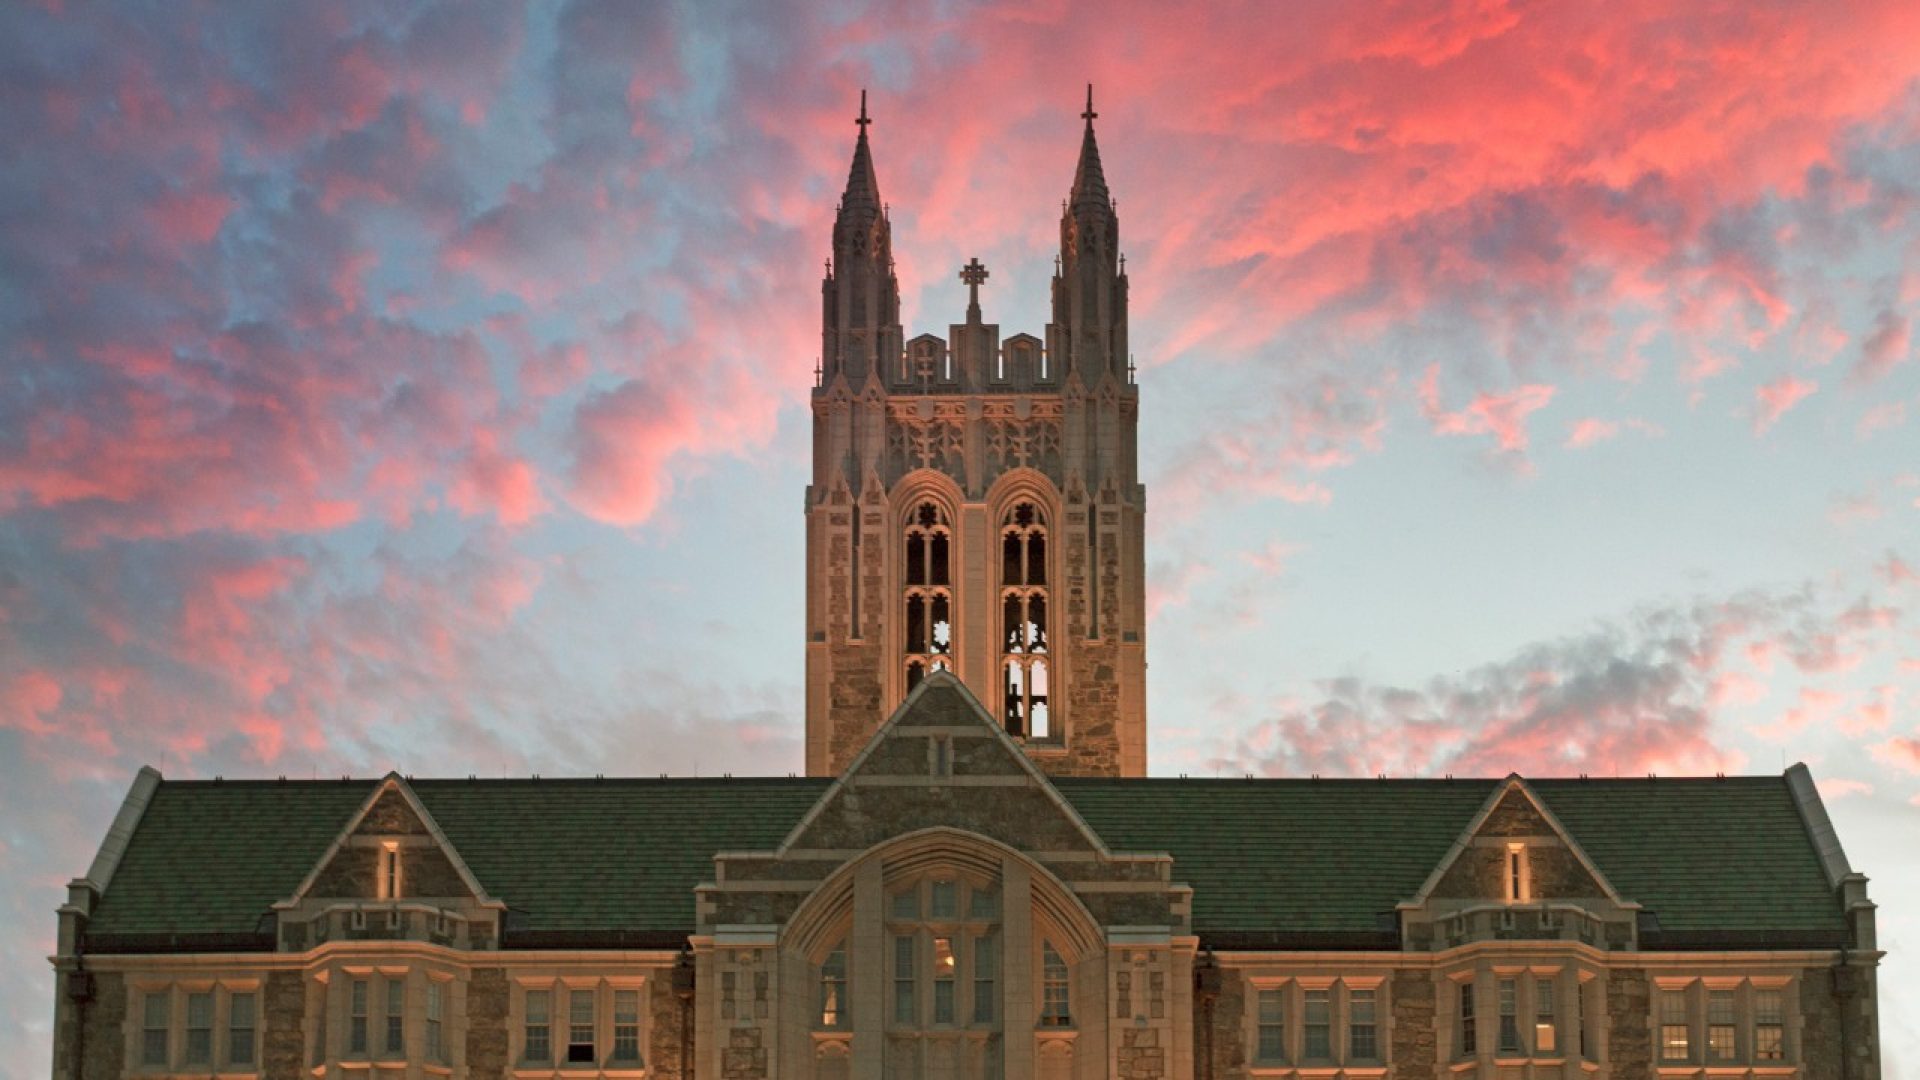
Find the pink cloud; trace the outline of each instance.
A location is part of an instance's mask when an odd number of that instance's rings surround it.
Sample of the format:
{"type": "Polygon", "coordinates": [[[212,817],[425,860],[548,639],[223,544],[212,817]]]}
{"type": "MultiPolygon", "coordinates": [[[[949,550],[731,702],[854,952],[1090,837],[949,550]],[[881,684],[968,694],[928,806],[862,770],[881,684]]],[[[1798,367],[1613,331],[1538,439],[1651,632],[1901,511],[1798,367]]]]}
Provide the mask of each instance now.
{"type": "Polygon", "coordinates": [[[1877,314],[1872,331],[1862,343],[1860,359],[1853,370],[1853,377],[1864,382],[1875,382],[1886,376],[1893,368],[1908,358],[1911,344],[1911,325],[1908,317],[1888,307],[1877,314]]]}
{"type": "Polygon", "coordinates": [[[1770,428],[1786,413],[1818,389],[1818,383],[1788,375],[1757,387],[1755,391],[1755,405],[1754,431],[1756,435],[1762,434],[1770,428]]]}
{"type": "Polygon", "coordinates": [[[1819,792],[1825,800],[1832,801],[1859,796],[1871,796],[1875,787],[1867,781],[1849,778],[1828,776],[1815,781],[1819,792]]]}
{"type": "Polygon", "coordinates": [[[1872,753],[1875,758],[1885,764],[1909,773],[1920,774],[1920,739],[1901,737],[1896,737],[1872,747],[1872,753]]]}
{"type": "Polygon", "coordinates": [[[1525,420],[1529,414],[1546,406],[1554,396],[1555,387],[1531,383],[1505,393],[1480,393],[1462,410],[1450,412],[1442,408],[1438,386],[1439,364],[1428,366],[1418,389],[1423,411],[1437,435],[1492,435],[1499,450],[1506,453],[1524,453],[1528,442],[1525,420]]]}
{"type": "Polygon", "coordinates": [[[1904,424],[1907,418],[1907,406],[1905,402],[1895,401],[1872,406],[1863,412],[1856,426],[1856,432],[1859,438],[1865,439],[1879,432],[1896,428],[1904,424]]]}

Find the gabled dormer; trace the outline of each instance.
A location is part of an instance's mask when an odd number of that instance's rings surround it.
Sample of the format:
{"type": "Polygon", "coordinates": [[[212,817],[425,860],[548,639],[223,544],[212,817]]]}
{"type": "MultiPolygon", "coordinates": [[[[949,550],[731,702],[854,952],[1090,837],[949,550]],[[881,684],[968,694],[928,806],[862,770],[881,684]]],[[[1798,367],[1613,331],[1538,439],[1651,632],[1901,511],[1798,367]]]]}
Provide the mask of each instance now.
{"type": "Polygon", "coordinates": [[[1516,773],[1498,784],[1413,897],[1399,904],[1404,940],[1411,949],[1445,948],[1481,940],[1571,940],[1613,948],[1631,947],[1640,905],[1621,895],[1537,793],[1516,773]]]}
{"type": "Polygon", "coordinates": [[[390,772],[353,814],[292,895],[276,904],[281,949],[297,952],[332,940],[415,940],[462,947],[487,948],[498,942],[498,920],[506,905],[490,897],[404,778],[390,772]]]}

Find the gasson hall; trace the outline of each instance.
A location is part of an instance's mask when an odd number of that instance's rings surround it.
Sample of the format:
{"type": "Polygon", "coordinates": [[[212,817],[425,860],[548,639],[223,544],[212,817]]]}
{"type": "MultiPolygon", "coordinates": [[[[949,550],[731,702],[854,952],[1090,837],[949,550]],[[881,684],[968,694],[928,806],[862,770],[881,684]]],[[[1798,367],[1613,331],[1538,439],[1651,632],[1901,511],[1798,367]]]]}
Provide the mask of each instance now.
{"type": "Polygon", "coordinates": [[[1128,362],[1128,280],[1089,96],[1051,283],[1051,320],[1036,337],[984,321],[978,260],[961,270],[969,305],[945,333],[903,337],[890,234],[863,106],[820,297],[822,333],[806,511],[804,778],[171,780],[145,768],[58,914],[53,1076],[418,1080],[434,1077],[707,1080],[1243,1080],[1644,1080],[1878,1080],[1875,912],[1803,765],[1769,776],[1625,779],[1147,779],[1144,490],[1136,467],[1140,396],[1128,362]]]}

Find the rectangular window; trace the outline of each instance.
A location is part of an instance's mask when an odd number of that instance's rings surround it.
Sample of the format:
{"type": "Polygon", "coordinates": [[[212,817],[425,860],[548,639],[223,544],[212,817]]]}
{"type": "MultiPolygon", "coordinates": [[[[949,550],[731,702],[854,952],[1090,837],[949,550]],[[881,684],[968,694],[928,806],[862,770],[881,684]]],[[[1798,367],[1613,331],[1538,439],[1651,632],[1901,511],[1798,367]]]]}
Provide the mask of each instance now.
{"type": "Polygon", "coordinates": [[[379,898],[389,900],[398,899],[401,895],[401,859],[397,844],[388,844],[381,849],[381,884],[379,898]]]}
{"type": "Polygon", "coordinates": [[[890,900],[890,914],[893,919],[915,919],[919,916],[918,893],[916,888],[910,888],[903,892],[893,894],[890,900]]]}
{"type": "Polygon", "coordinates": [[[364,1055],[368,1052],[368,1034],[369,984],[367,979],[354,979],[350,986],[350,997],[348,1053],[364,1055]]]}
{"type": "Polygon", "coordinates": [[[1369,989],[1354,989],[1349,992],[1349,1056],[1351,1060],[1372,1061],[1379,1057],[1377,1038],[1376,991],[1369,989]]]}
{"type": "Polygon", "coordinates": [[[252,1065],[255,1059],[257,1021],[256,1016],[257,1000],[254,992],[234,993],[229,1000],[227,1062],[233,1065],[252,1065]]]}
{"type": "Polygon", "coordinates": [[[170,1052],[169,1041],[171,1017],[171,1000],[169,991],[152,991],[145,994],[143,1000],[142,1065],[163,1067],[169,1064],[170,1052]]]}
{"type": "Polygon", "coordinates": [[[935,937],[933,943],[934,1013],[933,1022],[937,1024],[953,1024],[955,1017],[955,1003],[957,976],[957,958],[952,947],[952,939],[945,937],[935,937]]]}
{"type": "Polygon", "coordinates": [[[843,948],[832,951],[822,964],[821,977],[820,1026],[832,1030],[846,1025],[846,995],[847,983],[846,954],[843,948]]]}
{"type": "Polygon", "coordinates": [[[931,885],[931,917],[937,919],[950,919],[958,916],[958,883],[954,881],[934,881],[931,885]]]}
{"type": "Polygon", "coordinates": [[[1549,978],[1540,978],[1535,981],[1534,995],[1535,1029],[1534,1049],[1536,1053],[1554,1053],[1557,1049],[1557,1015],[1555,1007],[1554,982],[1549,978]]]}
{"type": "Polygon", "coordinates": [[[977,1024],[988,1024],[993,1021],[996,1011],[996,940],[989,935],[974,939],[973,994],[973,1021],[977,1024]]]}
{"type": "Polygon", "coordinates": [[[548,1062],[552,1059],[551,1038],[551,992],[547,990],[527,990],[525,1000],[525,1020],[524,1059],[529,1062],[548,1062]]]}
{"type": "Polygon", "coordinates": [[[969,917],[973,919],[992,919],[997,912],[997,895],[992,890],[975,888],[969,890],[969,917]]]}
{"type": "Polygon", "coordinates": [[[1256,1060],[1265,1063],[1284,1063],[1286,1059],[1286,1038],[1284,989],[1263,989],[1258,992],[1257,1007],[1257,1037],[1256,1060]]]}
{"type": "Polygon", "coordinates": [[[385,982],[385,1032],[384,1051],[391,1056],[404,1054],[405,987],[404,979],[390,976],[385,982]]]}
{"type": "Polygon", "coordinates": [[[207,1065],[211,1063],[213,1026],[213,994],[209,991],[188,993],[187,999],[185,1062],[189,1065],[207,1065]]]}
{"type": "Polygon", "coordinates": [[[566,1061],[570,1064],[592,1064],[596,1059],[595,1030],[595,993],[591,990],[576,989],[568,991],[569,1017],[567,1054],[566,1061]]]}
{"type": "Polygon", "coordinates": [[[1477,1023],[1475,1015],[1474,986],[1469,982],[1462,982],[1459,987],[1459,1006],[1460,1028],[1459,1036],[1460,1056],[1471,1056],[1477,1053],[1477,1023]]]}
{"type": "Polygon", "coordinates": [[[445,1060],[443,1023],[444,1019],[444,986],[441,982],[429,979],[425,995],[425,1027],[426,1055],[429,1061],[440,1062],[445,1060]]]}
{"type": "Polygon", "coordinates": [[[1661,990],[1660,995],[1660,1010],[1661,1024],[1660,1033],[1661,1061],[1687,1061],[1691,1055],[1690,1032],[1687,1020],[1687,1005],[1684,990],[1661,990]]]}
{"type": "Polygon", "coordinates": [[[1044,1026],[1065,1027],[1071,1024],[1069,985],[1069,971],[1064,961],[1050,944],[1043,944],[1042,973],[1042,1013],[1041,1022],[1044,1026]]]}
{"type": "Polygon", "coordinates": [[[1303,1016],[1304,1023],[1302,1057],[1308,1061],[1323,1061],[1332,1057],[1331,1025],[1331,991],[1324,989],[1305,990],[1303,1016]]]}
{"type": "Polygon", "coordinates": [[[1707,1047],[1710,1061],[1726,1062],[1734,1060],[1736,1053],[1736,1013],[1734,992],[1730,990],[1710,990],[1708,996],[1708,1020],[1707,1047]]]}
{"type": "Polygon", "coordinates": [[[1755,1028],[1755,1045],[1754,1056],[1757,1060],[1780,1061],[1785,1057],[1784,1033],[1785,1023],[1784,1000],[1782,991],[1775,989],[1762,989],[1754,991],[1755,1028]]]}
{"type": "Polygon", "coordinates": [[[1522,1049],[1518,1021],[1517,979],[1499,979],[1498,989],[1499,997],[1499,1028],[1497,1050],[1501,1053],[1519,1053],[1522,1049]]]}
{"type": "Polygon", "coordinates": [[[917,1020],[915,1004],[914,955],[915,940],[912,936],[902,935],[894,937],[894,1021],[899,1024],[915,1024],[917,1020]]]}
{"type": "Polygon", "coordinates": [[[641,1061],[640,1044],[640,991],[631,989],[614,991],[614,1039],[612,1059],[617,1062],[633,1064],[641,1061]]]}
{"type": "Polygon", "coordinates": [[[1573,1002],[1575,1007],[1574,1016],[1575,1031],[1578,1042],[1577,1048],[1580,1055],[1584,1058],[1590,1057],[1590,1045],[1587,1028],[1586,1006],[1587,990],[1586,986],[1576,982],[1573,1002]]]}
{"type": "Polygon", "coordinates": [[[1527,852],[1524,844],[1509,844],[1507,851],[1506,869],[1507,901],[1515,903],[1523,903],[1530,900],[1527,877],[1527,852]]]}

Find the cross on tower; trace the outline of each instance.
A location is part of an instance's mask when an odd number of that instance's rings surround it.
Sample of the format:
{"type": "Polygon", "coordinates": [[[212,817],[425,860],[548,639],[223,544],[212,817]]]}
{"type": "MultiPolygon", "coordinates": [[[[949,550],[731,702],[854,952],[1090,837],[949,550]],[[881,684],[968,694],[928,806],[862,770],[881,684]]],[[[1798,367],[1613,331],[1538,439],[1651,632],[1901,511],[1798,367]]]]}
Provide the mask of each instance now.
{"type": "Polygon", "coordinates": [[[1086,109],[1080,116],[1088,122],[1089,128],[1093,119],[1097,118],[1098,114],[1093,110],[1093,88],[1090,82],[1087,87],[1087,98],[1086,109]]]}
{"type": "Polygon", "coordinates": [[[969,297],[968,318],[970,322],[978,322],[980,318],[980,310],[978,300],[978,288],[989,277],[989,273],[976,257],[961,269],[958,277],[969,286],[969,297]]]}
{"type": "Polygon", "coordinates": [[[862,129],[862,134],[864,134],[864,128],[872,123],[867,112],[867,93],[864,88],[861,92],[860,113],[856,120],[856,125],[862,129]]]}

